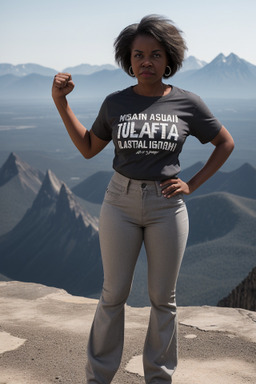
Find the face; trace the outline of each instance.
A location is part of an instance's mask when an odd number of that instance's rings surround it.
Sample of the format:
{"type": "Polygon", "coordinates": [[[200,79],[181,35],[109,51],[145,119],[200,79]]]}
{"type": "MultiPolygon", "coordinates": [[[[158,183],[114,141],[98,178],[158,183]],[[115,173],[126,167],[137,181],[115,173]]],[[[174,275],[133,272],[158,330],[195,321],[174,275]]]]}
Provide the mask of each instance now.
{"type": "Polygon", "coordinates": [[[167,56],[165,50],[161,44],[154,38],[150,36],[144,35],[138,35],[135,39],[131,48],[131,65],[134,73],[139,83],[145,83],[152,84],[158,82],[162,82],[162,78],[168,64],[167,60],[167,56]]]}

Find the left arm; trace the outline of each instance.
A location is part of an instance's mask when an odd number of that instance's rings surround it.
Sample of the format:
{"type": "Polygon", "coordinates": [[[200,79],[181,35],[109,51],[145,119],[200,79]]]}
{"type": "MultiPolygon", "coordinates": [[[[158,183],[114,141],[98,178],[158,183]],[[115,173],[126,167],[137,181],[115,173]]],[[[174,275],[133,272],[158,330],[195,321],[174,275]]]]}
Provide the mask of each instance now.
{"type": "Polygon", "coordinates": [[[169,198],[178,194],[181,193],[188,195],[195,191],[198,188],[212,176],[216,173],[219,168],[223,165],[230,155],[234,148],[234,142],[232,137],[225,127],[223,125],[221,129],[217,135],[211,142],[215,147],[215,148],[210,157],[202,169],[187,182],[185,182],[180,179],[171,179],[167,180],[161,184],[163,188],[162,192],[165,197],[169,198]]]}

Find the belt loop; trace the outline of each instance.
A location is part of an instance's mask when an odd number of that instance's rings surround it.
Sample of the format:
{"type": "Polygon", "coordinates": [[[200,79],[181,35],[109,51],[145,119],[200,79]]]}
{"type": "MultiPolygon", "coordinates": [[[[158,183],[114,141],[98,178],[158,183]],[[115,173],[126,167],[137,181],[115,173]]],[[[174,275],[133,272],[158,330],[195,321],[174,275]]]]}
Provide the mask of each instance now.
{"type": "Polygon", "coordinates": [[[129,181],[131,180],[127,178],[126,182],[125,189],[126,194],[128,194],[129,186],[131,181],[129,181]]]}
{"type": "Polygon", "coordinates": [[[160,182],[156,181],[155,180],[156,193],[157,191],[157,196],[160,196],[158,197],[162,196],[162,190],[160,186],[160,182]]]}

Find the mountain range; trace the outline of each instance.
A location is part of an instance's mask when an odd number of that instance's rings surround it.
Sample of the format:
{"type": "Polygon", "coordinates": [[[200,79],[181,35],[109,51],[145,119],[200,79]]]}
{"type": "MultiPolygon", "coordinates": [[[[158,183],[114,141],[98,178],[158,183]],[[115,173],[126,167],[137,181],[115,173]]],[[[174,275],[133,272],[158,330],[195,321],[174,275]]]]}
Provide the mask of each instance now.
{"type": "MultiPolygon", "coordinates": [[[[26,196],[20,192],[26,184],[26,191],[34,191],[30,195],[30,207],[25,211],[23,218],[17,217],[11,229],[6,228],[0,239],[0,278],[37,282],[65,289],[72,294],[94,297],[98,297],[102,284],[103,278],[98,236],[98,215],[92,215],[91,206],[100,207],[105,189],[111,174],[110,172],[95,174],[71,190],[49,170],[41,181],[42,175],[25,163],[16,154],[11,154],[0,170],[1,216],[1,222],[5,222],[9,215],[14,216],[17,202],[22,206],[26,196]],[[7,198],[12,194],[15,204],[7,198]],[[101,192],[96,195],[97,190],[101,192]]],[[[256,248],[255,237],[256,215],[255,184],[256,170],[247,163],[236,171],[225,173],[217,172],[218,182],[201,191],[201,195],[195,195],[187,200],[190,222],[190,235],[180,274],[177,292],[179,305],[214,305],[233,290],[255,266],[255,254],[256,248]],[[242,191],[247,192],[250,188],[255,197],[241,195],[242,191]],[[243,177],[243,190],[234,179],[243,177]]],[[[141,306],[148,305],[147,288],[146,258],[144,250],[142,250],[136,269],[132,293],[128,301],[130,305],[141,306]]],[[[196,170],[201,164],[196,164],[183,172],[188,175],[196,170]]]]}
{"type": "MultiPolygon", "coordinates": [[[[55,69],[31,63],[14,65],[7,63],[0,63],[0,76],[9,75],[13,75],[21,77],[26,76],[30,74],[37,74],[45,76],[54,76],[58,72],[66,72],[74,74],[83,75],[88,75],[104,70],[115,70],[118,68],[115,66],[110,64],[98,65],[82,64],[75,66],[71,67],[67,67],[59,71],[55,69]]],[[[201,68],[208,63],[198,59],[193,56],[190,56],[183,61],[182,71],[191,70],[195,70],[201,68]]]]}
{"type": "Polygon", "coordinates": [[[240,99],[249,98],[256,98],[256,93],[255,89],[256,81],[256,66],[240,58],[233,53],[226,57],[223,54],[219,54],[213,61],[196,71],[182,73],[178,73],[175,80],[181,88],[186,88],[204,96],[217,97],[215,98],[227,97],[240,99]]]}
{"type": "MultiPolygon", "coordinates": [[[[243,99],[256,98],[256,66],[232,53],[227,57],[220,53],[212,62],[206,64],[193,57],[189,57],[184,63],[184,67],[175,76],[167,81],[174,85],[191,91],[199,94],[203,97],[222,98],[232,98],[243,99]]],[[[1,99],[31,99],[50,98],[52,80],[53,76],[57,71],[32,64],[26,64],[19,66],[13,66],[10,64],[0,64],[0,79],[1,83],[0,96],[1,99]]],[[[134,84],[134,79],[131,78],[120,69],[117,69],[113,66],[98,66],[94,67],[84,64],[79,66],[64,69],[73,73],[73,77],[76,87],[72,95],[73,98],[100,99],[108,94],[117,90],[125,88],[134,84]]]]}

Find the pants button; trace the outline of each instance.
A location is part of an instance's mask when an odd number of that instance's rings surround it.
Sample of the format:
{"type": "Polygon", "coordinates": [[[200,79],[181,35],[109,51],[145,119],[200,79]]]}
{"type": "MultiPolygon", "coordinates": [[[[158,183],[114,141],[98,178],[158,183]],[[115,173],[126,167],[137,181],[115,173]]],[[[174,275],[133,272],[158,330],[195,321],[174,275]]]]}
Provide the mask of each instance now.
{"type": "Polygon", "coordinates": [[[143,189],[148,185],[146,183],[142,183],[141,186],[142,190],[143,189]]]}

